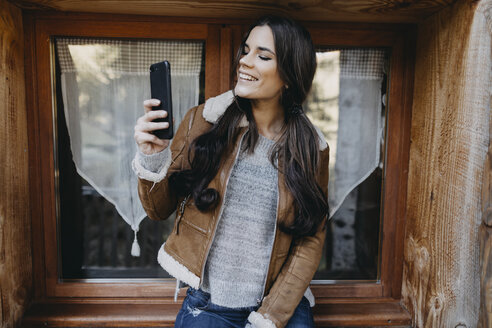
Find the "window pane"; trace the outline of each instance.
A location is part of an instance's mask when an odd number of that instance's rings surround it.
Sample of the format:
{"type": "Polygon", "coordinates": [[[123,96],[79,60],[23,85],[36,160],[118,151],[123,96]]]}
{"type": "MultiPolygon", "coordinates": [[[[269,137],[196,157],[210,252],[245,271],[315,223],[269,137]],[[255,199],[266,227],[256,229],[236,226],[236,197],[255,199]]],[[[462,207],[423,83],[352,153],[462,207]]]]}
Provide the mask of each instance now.
{"type": "Polygon", "coordinates": [[[135,278],[168,277],[167,273],[161,269],[156,260],[158,250],[171,231],[174,219],[170,218],[163,222],[156,222],[146,218],[137,195],[136,179],[130,165],[136,149],[133,137],[133,128],[137,118],[143,114],[142,101],[151,97],[148,69],[151,64],[168,59],[171,65],[173,110],[176,126],[178,126],[185,112],[204,99],[204,43],[199,41],[141,41],[108,39],[56,38],[56,66],[57,104],[56,123],[57,131],[56,160],[58,171],[58,226],[61,261],[61,279],[95,278],[135,278]],[[132,257],[131,252],[135,236],[134,230],[138,231],[138,241],[141,257],[132,257]]]}
{"type": "Polygon", "coordinates": [[[383,102],[386,91],[386,74],[387,52],[382,49],[325,49],[318,49],[317,56],[318,66],[311,92],[305,104],[307,114],[313,122],[323,133],[330,147],[330,172],[329,195],[332,217],[328,224],[327,235],[321,262],[314,280],[363,280],[376,281],[379,277],[378,270],[380,258],[379,236],[381,207],[381,192],[383,169],[385,108],[383,102]]]}

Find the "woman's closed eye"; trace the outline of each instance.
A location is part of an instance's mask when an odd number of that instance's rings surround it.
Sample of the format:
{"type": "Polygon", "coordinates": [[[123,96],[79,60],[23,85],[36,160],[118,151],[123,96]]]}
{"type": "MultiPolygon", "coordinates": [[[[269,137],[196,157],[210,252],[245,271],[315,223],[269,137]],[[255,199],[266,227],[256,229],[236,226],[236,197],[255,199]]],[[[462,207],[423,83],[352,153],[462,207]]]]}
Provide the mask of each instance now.
{"type": "MultiPolygon", "coordinates": [[[[268,57],[270,56],[263,55],[259,54],[261,55],[258,55],[258,59],[259,58],[264,61],[268,61],[272,59],[272,58],[268,57]]],[[[240,55],[244,56],[247,56],[249,53],[249,51],[243,49],[242,54],[240,55]]]]}
{"type": "MultiPolygon", "coordinates": [[[[264,61],[268,61],[272,59],[273,58],[271,58],[267,56],[262,55],[258,55],[258,59],[259,58],[264,61]]],[[[243,51],[242,55],[244,56],[248,55],[249,52],[247,52],[243,51]]]]}

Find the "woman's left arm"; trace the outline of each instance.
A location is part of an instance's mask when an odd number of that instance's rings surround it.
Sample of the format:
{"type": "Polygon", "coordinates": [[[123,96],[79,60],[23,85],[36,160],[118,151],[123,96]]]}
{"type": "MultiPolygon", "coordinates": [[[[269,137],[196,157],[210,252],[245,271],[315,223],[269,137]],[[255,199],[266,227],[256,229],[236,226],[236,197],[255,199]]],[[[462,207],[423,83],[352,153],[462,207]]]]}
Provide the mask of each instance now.
{"type": "MultiPolygon", "coordinates": [[[[322,253],[326,232],[325,226],[327,218],[327,215],[323,220],[315,235],[301,238],[295,241],[291,252],[278,276],[268,294],[263,300],[262,304],[258,311],[251,313],[248,319],[256,328],[280,328],[285,327],[302,298],[312,279],[319,265],[322,253]]],[[[318,173],[318,182],[327,196],[328,175],[329,147],[321,152],[320,169],[318,173]]]]}

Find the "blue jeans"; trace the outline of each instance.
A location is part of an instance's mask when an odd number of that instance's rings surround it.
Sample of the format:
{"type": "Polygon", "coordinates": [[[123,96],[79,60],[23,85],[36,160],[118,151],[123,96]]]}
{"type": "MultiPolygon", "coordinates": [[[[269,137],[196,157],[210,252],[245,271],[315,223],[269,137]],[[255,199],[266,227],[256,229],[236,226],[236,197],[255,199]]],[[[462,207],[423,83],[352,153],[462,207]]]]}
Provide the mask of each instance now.
{"type": "MultiPolygon", "coordinates": [[[[215,328],[244,328],[248,322],[247,318],[252,311],[256,311],[260,306],[256,306],[243,308],[229,308],[216,305],[210,302],[210,294],[205,292],[200,289],[197,290],[190,287],[188,290],[181,309],[176,317],[175,328],[204,328],[208,327],[215,328]]],[[[312,312],[308,301],[304,296],[287,324],[286,328],[314,328],[314,322],[312,312]]]]}

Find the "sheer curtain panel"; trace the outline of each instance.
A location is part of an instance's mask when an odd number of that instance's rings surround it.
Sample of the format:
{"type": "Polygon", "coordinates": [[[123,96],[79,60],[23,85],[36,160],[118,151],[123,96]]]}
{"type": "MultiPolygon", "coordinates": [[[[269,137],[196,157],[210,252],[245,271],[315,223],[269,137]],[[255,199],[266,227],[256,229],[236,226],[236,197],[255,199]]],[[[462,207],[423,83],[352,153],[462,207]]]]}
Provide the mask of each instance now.
{"type": "Polygon", "coordinates": [[[131,162],[137,149],[133,137],[136,119],[143,114],[142,100],[150,98],[149,68],[151,64],[165,60],[170,61],[173,109],[176,127],[188,109],[198,104],[200,71],[202,63],[203,43],[196,41],[145,41],[56,37],[56,49],[59,60],[61,73],[61,86],[66,124],[69,132],[72,155],[78,174],[82,177],[105,198],[113,204],[120,215],[131,227],[135,234],[131,255],[140,256],[140,250],[137,240],[139,225],[146,215],[140,203],[137,191],[137,180],[131,168],[131,162]]]}
{"type": "Polygon", "coordinates": [[[330,176],[328,190],[328,200],[330,208],[330,217],[338,210],[351,191],[366,179],[378,166],[382,166],[381,145],[383,143],[384,115],[382,111],[383,101],[382,88],[387,62],[386,50],[382,49],[371,49],[357,48],[355,49],[322,49],[317,52],[318,67],[314,81],[312,91],[306,102],[307,112],[315,125],[323,132],[330,147],[330,176]]]}

